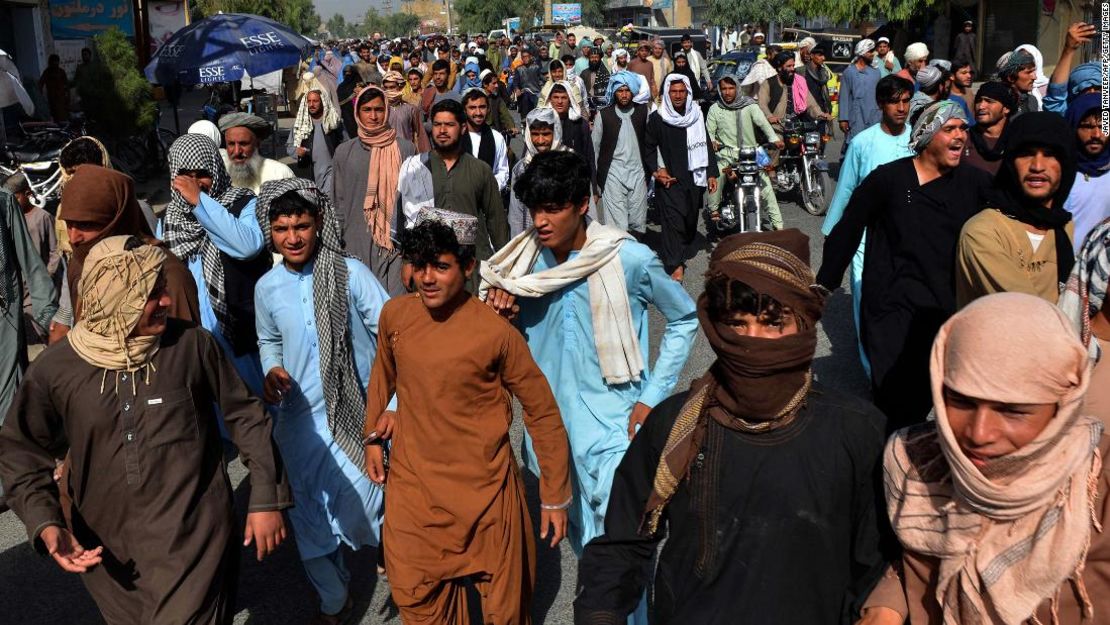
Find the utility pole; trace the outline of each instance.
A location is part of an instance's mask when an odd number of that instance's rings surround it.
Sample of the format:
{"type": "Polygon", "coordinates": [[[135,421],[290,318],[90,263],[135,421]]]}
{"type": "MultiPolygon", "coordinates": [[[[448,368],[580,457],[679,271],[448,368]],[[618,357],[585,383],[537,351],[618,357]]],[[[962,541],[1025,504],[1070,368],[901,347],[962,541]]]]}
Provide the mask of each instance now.
{"type": "Polygon", "coordinates": [[[452,24],[451,7],[450,0],[444,0],[444,4],[446,8],[447,22],[447,32],[451,32],[452,28],[452,24]]]}
{"type": "Polygon", "coordinates": [[[553,17],[552,0],[544,0],[544,24],[549,24],[553,23],[553,17]]]}

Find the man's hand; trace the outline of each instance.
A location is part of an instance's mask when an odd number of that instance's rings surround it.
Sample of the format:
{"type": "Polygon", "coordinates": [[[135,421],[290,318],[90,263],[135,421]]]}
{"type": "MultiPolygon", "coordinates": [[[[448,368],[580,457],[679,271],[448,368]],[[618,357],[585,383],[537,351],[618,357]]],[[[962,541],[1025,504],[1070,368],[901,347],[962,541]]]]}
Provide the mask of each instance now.
{"type": "Polygon", "coordinates": [[[550,547],[555,548],[566,535],[568,526],[568,514],[566,509],[547,509],[541,507],[540,534],[540,539],[546,539],[550,525],[551,533],[550,547]]]}
{"type": "Polygon", "coordinates": [[[720,145],[721,145],[718,141],[714,141],[713,140],[712,145],[714,152],[719,152],[720,150],[720,145]]]}
{"type": "Polygon", "coordinates": [[[516,296],[500,288],[492,287],[487,292],[486,303],[496,312],[500,315],[511,321],[516,317],[519,312],[519,305],[516,304],[516,296]]]}
{"type": "Polygon", "coordinates": [[[891,58],[887,58],[884,63],[887,70],[889,71],[893,70],[894,64],[894,60],[891,58]]]}
{"type": "Polygon", "coordinates": [[[178,175],[174,177],[171,183],[172,188],[177,191],[184,199],[189,204],[195,207],[199,204],[201,191],[199,184],[192,177],[178,175]]]}
{"type": "Polygon", "coordinates": [[[374,435],[382,440],[387,440],[391,439],[395,424],[396,416],[396,412],[389,410],[385,410],[379,417],[375,424],[375,430],[369,434],[374,435]]]}
{"type": "Polygon", "coordinates": [[[264,400],[270,404],[278,404],[282,401],[285,394],[288,393],[292,386],[292,379],[288,372],[282,367],[273,367],[267,374],[264,380],[264,400]]]}
{"type": "Polygon", "coordinates": [[[244,546],[249,546],[253,540],[256,545],[257,560],[260,561],[275,550],[286,539],[286,531],[281,511],[261,511],[248,513],[246,519],[244,546]]]}
{"type": "Polygon", "coordinates": [[[903,617],[896,611],[885,607],[872,607],[865,610],[861,619],[857,621],[855,625],[902,625],[904,621],[903,617]]]}
{"type": "Polygon", "coordinates": [[[380,485],[385,483],[386,478],[386,472],[384,462],[384,452],[380,441],[364,446],[365,465],[369,479],[373,482],[380,485]]]}
{"type": "Polygon", "coordinates": [[[634,406],[631,414],[629,418],[628,435],[630,440],[634,438],[637,432],[638,428],[642,426],[651,411],[650,407],[638,401],[634,406]]]}
{"type": "Polygon", "coordinates": [[[785,144],[783,140],[780,139],[773,142],[777,149],[781,150],[784,149],[785,144]]]}
{"type": "Polygon", "coordinates": [[[769,117],[768,116],[767,120],[770,124],[774,124],[778,123],[782,119],[778,116],[773,115],[769,117]]]}
{"type": "Polygon", "coordinates": [[[83,573],[100,563],[102,559],[101,555],[103,547],[87,550],[80,544],[68,529],[57,526],[48,526],[40,532],[39,536],[48,552],[63,570],[73,573],[83,573]]]}
{"type": "Polygon", "coordinates": [[[300,145],[296,150],[295,155],[296,153],[296,158],[300,159],[304,158],[304,156],[308,154],[308,149],[300,145]]]}
{"type": "Polygon", "coordinates": [[[847,120],[841,120],[839,123],[839,127],[842,132],[846,134],[849,132],[850,125],[847,120]]]}
{"type": "Polygon", "coordinates": [[[1077,22],[1070,25],[1067,31],[1065,49],[1072,50],[1076,50],[1083,44],[1089,43],[1096,33],[1096,26],[1082,22],[1077,22]]]}
{"type": "Polygon", "coordinates": [[[666,168],[661,166],[653,175],[654,179],[660,184],[667,188],[677,180],[670,176],[666,168]]]}
{"type": "Polygon", "coordinates": [[[708,186],[707,188],[710,193],[715,193],[717,188],[717,178],[713,177],[709,177],[707,182],[708,186]]]}

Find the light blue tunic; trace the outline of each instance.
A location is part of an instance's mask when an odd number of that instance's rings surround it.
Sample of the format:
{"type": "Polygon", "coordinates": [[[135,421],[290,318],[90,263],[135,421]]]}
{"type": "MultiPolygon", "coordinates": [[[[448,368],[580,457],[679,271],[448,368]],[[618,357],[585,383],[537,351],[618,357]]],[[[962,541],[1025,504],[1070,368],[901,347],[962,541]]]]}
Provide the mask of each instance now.
{"type": "MultiPolygon", "coordinates": [[[[881,124],[877,123],[860,132],[849,146],[842,163],[835,191],[822,227],[822,233],[828,236],[842,217],[854,191],[865,178],[877,167],[901,158],[915,155],[908,143],[912,129],[907,123],[901,135],[893,136],[883,131],[881,124]]],[[[866,373],[870,378],[870,366],[859,340],[859,314],[866,233],[864,233],[853,259],[849,272],[849,282],[852,294],[853,312],[861,362],[866,373]]]]}
{"type": "MultiPolygon", "coordinates": [[[[630,309],[645,365],[640,381],[613,386],[604,384],[595,345],[587,281],[583,280],[541,298],[517,300],[521,310],[517,321],[536,361],[546,377],[557,400],[568,436],[572,455],[574,496],[569,513],[571,546],[579,556],[585,544],[605,531],[603,523],[614,473],[630,443],[627,432],[629,418],[637,401],[651,408],[670,395],[690,351],[698,326],[695,304],[680,283],[670,278],[656,255],[646,246],[630,240],[624,242],[619,252],[629,293],[630,309]],[[654,304],[667,321],[655,366],[649,368],[649,304],[654,304]]],[[[558,265],[550,250],[544,249],[533,271],[539,271],[558,265]]],[[[539,476],[539,467],[527,437],[523,456],[530,471],[539,476]]]]}
{"type": "Polygon", "coordinates": [[[876,85],[880,79],[880,72],[871,66],[866,66],[861,72],[854,63],[850,63],[842,72],[840,80],[838,120],[849,122],[849,131],[845,141],[850,144],[866,128],[881,121],[881,113],[875,98],[876,85]]]}
{"type": "MultiPolygon", "coordinates": [[[[296,505],[287,512],[294,526],[296,541],[302,561],[327,555],[344,543],[354,549],[379,544],[384,494],[340,448],[329,430],[322,382],[314,306],[312,263],[301,272],[289,270],[283,262],[266,273],[255,286],[256,323],[263,369],[268,372],[275,367],[283,367],[293,380],[293,387],[280,406],[274,407],[275,419],[273,434],[286,466],[296,505]]],[[[379,313],[389,296],[367,267],[354,259],[346,259],[348,274],[348,316],[355,362],[360,381],[366,386],[376,352],[379,313]]]]}
{"type": "MultiPolygon", "coordinates": [[[[212,243],[221,251],[238,260],[248,260],[256,257],[264,248],[263,236],[256,217],[256,199],[252,198],[243,208],[237,219],[227,209],[205,193],[201,193],[200,201],[193,211],[194,215],[207,232],[212,243]]],[[[196,282],[201,320],[201,325],[213,335],[250,390],[261,397],[263,376],[257,353],[252,352],[238,356],[234,354],[230,344],[220,332],[204,277],[201,256],[197,255],[187,261],[187,265],[196,282]]],[[[160,220],[157,235],[161,239],[164,225],[160,220]]]]}

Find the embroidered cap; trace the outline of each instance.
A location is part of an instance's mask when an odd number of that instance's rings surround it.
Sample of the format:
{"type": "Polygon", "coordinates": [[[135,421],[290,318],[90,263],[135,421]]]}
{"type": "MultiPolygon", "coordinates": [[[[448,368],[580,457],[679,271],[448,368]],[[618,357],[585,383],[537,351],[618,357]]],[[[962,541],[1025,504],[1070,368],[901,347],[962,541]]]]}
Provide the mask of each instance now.
{"type": "Polygon", "coordinates": [[[476,244],[478,225],[478,219],[474,216],[434,207],[430,208],[421,208],[414,220],[414,227],[429,221],[437,221],[450,227],[454,232],[459,245],[471,246],[476,244]]]}

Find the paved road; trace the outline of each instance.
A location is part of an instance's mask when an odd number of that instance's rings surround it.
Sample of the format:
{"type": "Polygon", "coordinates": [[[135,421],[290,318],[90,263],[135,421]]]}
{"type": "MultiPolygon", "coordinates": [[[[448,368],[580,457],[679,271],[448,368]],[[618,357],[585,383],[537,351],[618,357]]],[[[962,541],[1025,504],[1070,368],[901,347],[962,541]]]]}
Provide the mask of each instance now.
{"type": "MultiPolygon", "coordinates": [[[[27,625],[102,623],[94,605],[76,576],[62,572],[51,561],[35,554],[27,543],[25,531],[13,513],[0,514],[0,607],[0,622],[27,625]]],[[[295,547],[290,540],[264,563],[256,563],[252,551],[244,550],[235,624],[280,625],[307,623],[317,609],[317,599],[300,566],[295,547]]],[[[839,290],[830,300],[820,328],[820,337],[814,369],[818,378],[833,387],[861,395],[867,392],[866,380],[858,362],[849,296],[839,290]]],[[[533,612],[537,625],[571,625],[577,559],[565,543],[556,551],[541,545],[538,550],[538,576],[533,612]]],[[[363,624],[400,623],[388,599],[388,584],[376,577],[373,550],[365,549],[349,558],[353,571],[352,591],[359,616],[354,622],[363,624]]],[[[819,230],[822,218],[813,217],[794,204],[782,202],[785,225],[801,229],[811,238],[813,267],[820,267],[822,237],[819,230]]],[[[714,357],[703,335],[699,334],[678,387],[683,388],[706,371],[714,357]]],[[[700,293],[708,255],[701,250],[690,260],[685,284],[693,297],[700,293]]],[[[652,358],[657,349],[663,319],[656,314],[652,321],[652,358]]],[[[239,487],[245,471],[237,460],[231,466],[232,481],[239,487]]],[[[237,490],[238,518],[243,518],[245,501],[244,488],[237,490]]],[[[534,479],[528,485],[533,515],[538,506],[534,479]]],[[[514,448],[519,450],[521,427],[518,418],[513,427],[514,448]]],[[[828,155],[839,154],[839,144],[829,145],[828,155]]]]}

